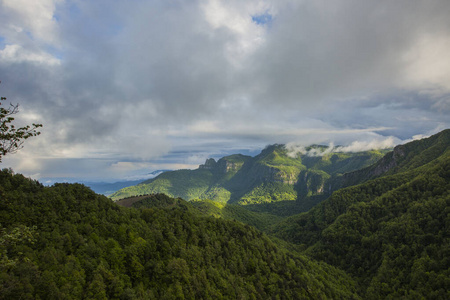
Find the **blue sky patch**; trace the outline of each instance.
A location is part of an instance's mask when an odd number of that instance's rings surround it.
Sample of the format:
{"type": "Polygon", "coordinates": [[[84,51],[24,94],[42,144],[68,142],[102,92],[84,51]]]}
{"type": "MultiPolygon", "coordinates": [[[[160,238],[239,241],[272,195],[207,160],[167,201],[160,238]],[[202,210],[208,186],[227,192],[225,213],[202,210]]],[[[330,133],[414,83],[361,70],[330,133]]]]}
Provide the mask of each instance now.
{"type": "Polygon", "coordinates": [[[259,25],[261,25],[270,24],[272,20],[272,15],[266,12],[266,13],[260,15],[256,15],[252,16],[252,21],[259,25]]]}

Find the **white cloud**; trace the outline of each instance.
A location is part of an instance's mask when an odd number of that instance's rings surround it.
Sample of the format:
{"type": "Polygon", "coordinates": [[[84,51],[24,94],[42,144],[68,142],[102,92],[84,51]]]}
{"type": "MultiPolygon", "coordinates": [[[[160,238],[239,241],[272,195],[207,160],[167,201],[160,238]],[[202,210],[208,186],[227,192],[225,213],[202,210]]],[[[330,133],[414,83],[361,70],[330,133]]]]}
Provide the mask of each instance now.
{"type": "Polygon", "coordinates": [[[385,149],[392,148],[400,143],[399,139],[391,136],[386,138],[367,141],[355,141],[350,144],[351,145],[337,147],[333,149],[333,152],[356,152],[367,151],[377,149],[385,149]]]}
{"type": "Polygon", "coordinates": [[[365,139],[367,140],[357,140],[352,142],[345,146],[335,146],[334,142],[330,142],[326,148],[308,148],[300,144],[293,142],[287,144],[286,148],[288,151],[288,156],[295,157],[299,154],[313,157],[326,155],[330,153],[345,152],[360,152],[381,149],[387,149],[392,148],[399,144],[404,142],[395,137],[391,136],[387,137],[383,137],[379,136],[370,138],[366,136],[365,139]]]}
{"type": "MultiPolygon", "coordinates": [[[[237,1],[200,0],[196,1],[112,1],[2,0],[0,4],[0,54],[1,94],[20,104],[22,121],[43,123],[42,135],[27,142],[22,152],[40,163],[40,167],[26,167],[35,174],[59,174],[67,179],[70,172],[107,176],[139,171],[142,163],[191,165],[210,155],[216,157],[242,151],[255,151],[269,144],[296,141],[301,145],[324,144],[346,145],[347,150],[390,144],[389,136],[404,142],[414,136],[449,127],[450,95],[449,81],[450,25],[450,5],[448,0],[412,1],[406,0],[377,2],[357,1],[237,1]],[[256,24],[252,16],[272,15],[271,24],[256,24]],[[130,169],[122,168],[109,168],[115,162],[130,162],[130,169]]],[[[19,160],[4,159],[20,172],[19,160]]]]}
{"type": "MultiPolygon", "coordinates": [[[[1,25],[14,29],[11,31],[17,33],[15,34],[27,33],[31,34],[31,38],[40,40],[50,44],[57,42],[58,29],[57,28],[57,22],[54,17],[54,14],[57,4],[62,2],[64,0],[1,0],[1,6],[4,13],[14,17],[9,19],[9,23],[1,25]]],[[[15,39],[16,37],[12,36],[8,36],[8,38],[15,39]]],[[[2,30],[4,33],[6,30],[2,30]]]]}
{"type": "Polygon", "coordinates": [[[447,93],[450,91],[450,58],[448,54],[450,51],[450,36],[430,33],[417,39],[416,43],[404,54],[405,72],[405,76],[406,84],[411,87],[423,86],[423,88],[436,87],[445,88],[447,93]]]}
{"type": "Polygon", "coordinates": [[[241,68],[245,63],[245,59],[255,51],[258,47],[262,46],[265,40],[266,28],[258,25],[252,21],[252,16],[271,12],[272,5],[263,1],[248,1],[244,2],[240,1],[230,1],[224,2],[217,0],[210,0],[204,2],[201,6],[206,20],[214,30],[218,30],[225,28],[233,35],[225,45],[226,56],[231,63],[236,67],[241,68]]]}
{"type": "Polygon", "coordinates": [[[53,66],[60,65],[60,60],[47,53],[41,51],[37,52],[30,51],[26,49],[19,45],[6,45],[4,49],[0,51],[0,63],[18,63],[27,62],[40,64],[53,66]]]}

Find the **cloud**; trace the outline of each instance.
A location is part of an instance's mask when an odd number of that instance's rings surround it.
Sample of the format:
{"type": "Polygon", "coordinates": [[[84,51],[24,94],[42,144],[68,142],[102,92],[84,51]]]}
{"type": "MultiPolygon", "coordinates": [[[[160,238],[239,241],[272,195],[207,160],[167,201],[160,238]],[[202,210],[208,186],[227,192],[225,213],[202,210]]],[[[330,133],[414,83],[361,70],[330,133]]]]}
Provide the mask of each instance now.
{"type": "MultiPolygon", "coordinates": [[[[386,149],[392,148],[397,145],[406,141],[401,141],[397,138],[391,136],[383,139],[379,137],[375,139],[363,141],[352,141],[349,145],[345,146],[335,146],[333,142],[329,143],[326,147],[322,148],[312,147],[314,148],[307,147],[294,143],[289,143],[285,146],[288,151],[287,155],[291,157],[295,157],[300,154],[313,157],[323,156],[331,153],[354,152],[360,152],[373,150],[386,149]]],[[[419,138],[418,136],[415,138],[419,138]]]]}
{"type": "Polygon", "coordinates": [[[60,65],[60,60],[44,52],[37,53],[28,51],[24,49],[19,45],[6,45],[4,49],[0,51],[0,60],[4,63],[16,63],[27,62],[40,64],[55,65],[60,65]]]}
{"type": "MultiPolygon", "coordinates": [[[[448,5],[441,1],[432,1],[432,3],[398,1],[394,3],[375,3],[352,1],[337,1],[330,3],[323,1],[300,2],[282,7],[275,19],[271,33],[266,40],[266,47],[261,48],[252,59],[260,78],[254,81],[261,90],[260,98],[270,103],[274,99],[293,106],[314,104],[318,101],[325,101],[331,98],[354,98],[392,88],[420,88],[432,84],[442,84],[443,72],[439,67],[440,62],[446,63],[449,59],[444,50],[448,48],[447,42],[441,42],[449,37],[448,19],[443,16],[449,12],[448,5]],[[436,74],[436,77],[426,78],[425,74],[411,72],[412,60],[416,66],[427,66],[430,74],[436,74]],[[428,41],[439,41],[436,51],[420,50],[425,44],[424,35],[429,36],[428,41]],[[419,53],[412,59],[406,59],[410,53],[419,53]]],[[[417,67],[417,71],[421,71],[422,67],[417,67]]]]}
{"type": "MultiPolygon", "coordinates": [[[[268,144],[298,142],[305,146],[314,143],[367,147],[374,140],[381,142],[391,138],[399,142],[449,127],[448,114],[450,107],[449,64],[450,6],[447,0],[378,2],[346,1],[229,1],[203,0],[186,2],[162,1],[115,1],[5,0],[1,2],[0,55],[1,95],[21,104],[21,113],[16,117],[19,122],[32,120],[43,123],[42,135],[26,144],[24,152],[48,173],[58,166],[50,161],[69,160],[64,166],[86,174],[100,174],[100,169],[119,162],[139,163],[150,162],[190,165],[208,156],[218,157],[237,151],[252,152],[268,144]],[[81,163],[77,160],[87,159],[90,163],[81,163]]],[[[19,171],[27,169],[16,160],[9,161],[19,171]]],[[[30,168],[29,172],[47,175],[37,167],[30,168]]],[[[126,175],[116,167],[117,177],[126,175]]]]}
{"type": "Polygon", "coordinates": [[[400,141],[396,138],[391,136],[384,139],[379,140],[363,141],[355,141],[350,144],[351,145],[345,146],[336,147],[333,151],[338,152],[356,152],[367,151],[377,149],[385,149],[392,148],[397,145],[398,145],[400,141]]]}
{"type": "Polygon", "coordinates": [[[20,36],[25,35],[35,40],[38,40],[49,43],[54,43],[57,39],[58,31],[57,22],[54,17],[54,13],[56,9],[56,5],[63,0],[3,0],[1,4],[3,13],[2,14],[3,30],[0,30],[1,34],[17,41],[23,37],[20,36]]]}

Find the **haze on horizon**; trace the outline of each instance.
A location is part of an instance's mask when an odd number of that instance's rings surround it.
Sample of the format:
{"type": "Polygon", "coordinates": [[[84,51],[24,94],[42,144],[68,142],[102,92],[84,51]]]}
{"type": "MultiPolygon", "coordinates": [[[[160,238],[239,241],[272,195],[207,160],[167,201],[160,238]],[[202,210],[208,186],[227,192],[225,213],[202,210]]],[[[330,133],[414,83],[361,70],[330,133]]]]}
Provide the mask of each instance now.
{"type": "Polygon", "coordinates": [[[298,147],[314,144],[340,145],[354,149],[361,147],[387,147],[436,133],[450,126],[450,1],[443,0],[358,1],[354,0],[274,1],[229,1],[207,0],[190,1],[22,0],[0,0],[0,95],[13,103],[19,103],[21,111],[15,118],[20,123],[38,122],[44,125],[41,136],[29,140],[17,154],[5,156],[2,165],[36,179],[57,178],[68,180],[117,180],[136,177],[159,169],[195,168],[209,157],[218,158],[233,153],[256,154],[268,144],[283,143],[298,147]]]}

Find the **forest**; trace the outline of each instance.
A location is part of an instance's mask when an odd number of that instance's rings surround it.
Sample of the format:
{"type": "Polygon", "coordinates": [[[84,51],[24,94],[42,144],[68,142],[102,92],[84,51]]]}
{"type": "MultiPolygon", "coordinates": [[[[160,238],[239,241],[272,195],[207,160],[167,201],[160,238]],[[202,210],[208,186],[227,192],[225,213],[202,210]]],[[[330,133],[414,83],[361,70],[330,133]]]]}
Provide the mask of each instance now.
{"type": "Polygon", "coordinates": [[[449,299],[450,292],[450,129],[429,138],[398,146],[374,164],[339,177],[341,187],[307,212],[292,215],[287,213],[299,200],[247,205],[202,199],[188,201],[160,193],[114,201],[80,184],[59,183],[49,187],[7,169],[0,171],[0,299],[399,299],[449,299]]]}
{"type": "Polygon", "coordinates": [[[326,264],[317,262],[303,255],[292,253],[278,246],[263,233],[250,226],[239,222],[204,216],[195,211],[188,202],[181,200],[174,201],[166,196],[154,198],[160,205],[153,203],[151,208],[125,208],[79,184],[57,184],[49,188],[6,169],[0,173],[1,200],[0,213],[1,224],[0,247],[0,299],[268,299],[325,299],[330,298],[357,299],[356,282],[343,272],[326,264]]]}

